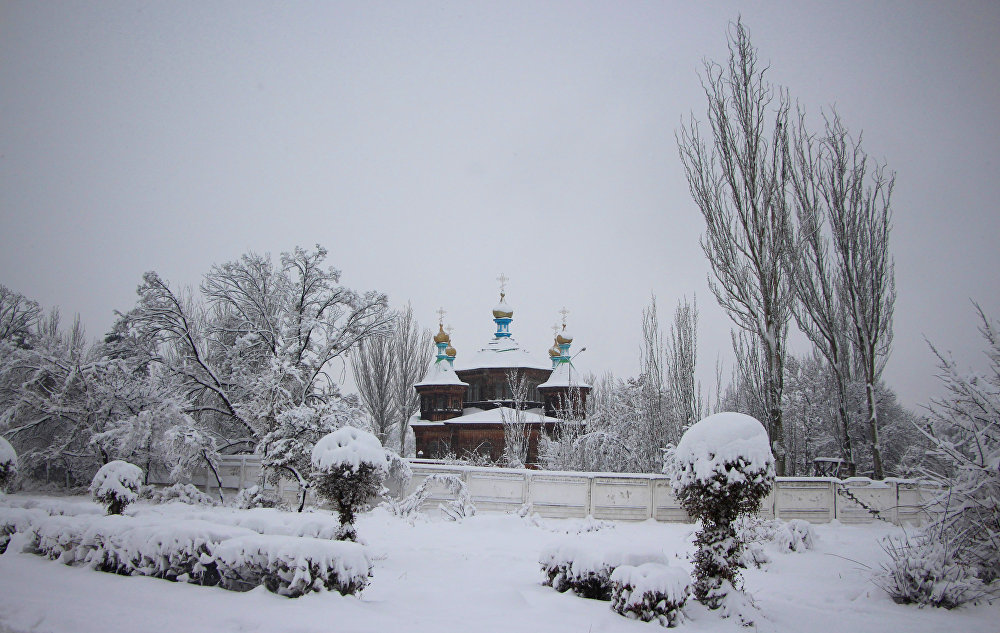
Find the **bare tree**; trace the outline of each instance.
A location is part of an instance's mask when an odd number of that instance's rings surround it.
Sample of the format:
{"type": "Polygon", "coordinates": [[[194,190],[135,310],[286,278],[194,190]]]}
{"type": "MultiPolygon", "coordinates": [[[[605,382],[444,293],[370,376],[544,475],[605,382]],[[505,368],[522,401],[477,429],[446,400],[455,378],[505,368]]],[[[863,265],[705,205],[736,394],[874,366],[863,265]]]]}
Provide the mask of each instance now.
{"type": "Polygon", "coordinates": [[[414,317],[412,307],[408,304],[405,310],[398,314],[392,340],[393,370],[392,390],[399,437],[399,454],[404,455],[410,417],[419,410],[419,394],[413,389],[413,385],[423,379],[433,358],[432,334],[430,330],[421,328],[414,317]]]}
{"type": "Polygon", "coordinates": [[[0,341],[10,341],[16,345],[23,345],[30,336],[33,329],[41,316],[41,309],[38,303],[0,284],[0,341]]]}
{"type": "Polygon", "coordinates": [[[352,369],[362,402],[370,417],[377,436],[387,446],[394,432],[398,433],[399,455],[405,455],[405,444],[410,417],[419,410],[419,394],[413,389],[413,385],[423,379],[434,356],[431,332],[420,327],[413,315],[412,307],[408,305],[406,309],[392,314],[391,329],[384,337],[371,337],[362,342],[357,354],[352,357],[352,369]]]}
{"type": "Polygon", "coordinates": [[[827,210],[832,207],[840,189],[829,176],[834,166],[831,161],[833,156],[825,139],[817,139],[806,131],[802,111],[790,145],[793,189],[797,222],[790,247],[786,251],[790,280],[797,299],[792,310],[798,326],[829,364],[837,390],[837,407],[841,457],[848,461],[851,476],[857,463],[851,432],[848,399],[848,386],[852,379],[848,316],[843,290],[845,283],[843,268],[831,257],[828,233],[827,210]]]}
{"type": "Polygon", "coordinates": [[[832,236],[833,249],[842,280],[841,287],[849,325],[848,331],[854,354],[854,362],[865,383],[869,431],[875,479],[884,478],[878,421],[876,388],[890,351],[893,333],[892,326],[895,299],[894,266],[888,245],[891,228],[891,197],[896,176],[885,165],[872,162],[862,148],[860,136],[855,142],[834,112],[827,122],[824,142],[829,163],[828,172],[822,175],[832,236]]]}
{"type": "Polygon", "coordinates": [[[642,423],[647,426],[646,433],[648,444],[636,449],[648,452],[652,455],[651,460],[655,460],[663,446],[668,442],[676,444],[680,438],[680,428],[672,410],[672,399],[674,395],[669,388],[669,364],[667,348],[664,342],[662,330],[659,324],[655,294],[651,299],[649,307],[644,309],[642,315],[642,326],[643,340],[641,354],[641,391],[640,406],[642,410],[642,423]]]}
{"type": "Polygon", "coordinates": [[[689,188],[705,220],[706,230],[701,242],[715,278],[709,280],[711,289],[736,325],[751,335],[752,343],[759,346],[762,398],[765,403],[767,428],[780,475],[784,472],[785,451],[782,418],[783,365],[792,294],[782,262],[790,211],[787,198],[788,174],[785,163],[787,138],[788,98],[785,92],[772,86],[766,79],[767,67],[761,67],[745,28],[738,20],[729,33],[729,59],[727,67],[707,60],[702,81],[708,103],[708,120],[712,137],[709,145],[702,136],[700,124],[694,118],[679,132],[678,145],[689,188]]]}
{"type": "Polygon", "coordinates": [[[372,336],[362,342],[351,358],[351,368],[361,401],[371,421],[374,433],[385,446],[396,419],[394,408],[393,387],[394,382],[393,339],[391,335],[372,336]]]}
{"type": "Polygon", "coordinates": [[[525,410],[525,404],[528,398],[528,385],[527,376],[515,369],[510,369],[507,373],[508,386],[513,404],[513,412],[509,412],[502,408],[501,412],[504,434],[504,449],[503,462],[504,466],[512,468],[523,468],[527,465],[530,442],[530,428],[527,422],[527,414],[525,410]]]}
{"type": "Polygon", "coordinates": [[[703,404],[700,387],[696,384],[695,373],[697,354],[697,332],[698,314],[696,298],[691,304],[686,298],[679,300],[674,315],[674,321],[671,327],[670,340],[667,347],[667,372],[670,388],[671,400],[674,406],[674,424],[676,428],[671,430],[677,435],[670,438],[671,443],[676,444],[685,430],[699,420],[703,410],[703,404]]]}

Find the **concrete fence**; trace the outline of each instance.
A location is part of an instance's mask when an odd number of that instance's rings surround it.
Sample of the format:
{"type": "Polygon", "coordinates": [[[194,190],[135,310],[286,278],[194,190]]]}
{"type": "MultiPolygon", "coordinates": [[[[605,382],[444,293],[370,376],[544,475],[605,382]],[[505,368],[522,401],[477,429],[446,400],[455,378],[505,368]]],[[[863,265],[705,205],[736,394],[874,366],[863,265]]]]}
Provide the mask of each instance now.
{"type": "MultiPolygon", "coordinates": [[[[523,509],[547,518],[592,517],[598,519],[639,521],[651,519],[668,522],[691,521],[673,494],[669,479],[663,475],[568,472],[476,467],[422,461],[410,463],[414,475],[405,493],[413,492],[431,473],[457,475],[466,485],[479,511],[517,512],[523,509]]],[[[897,524],[921,524],[925,519],[937,490],[924,482],[892,479],[873,481],[865,478],[779,477],[774,488],[762,504],[760,513],[764,518],[803,519],[813,523],[823,523],[835,520],[852,524],[870,522],[878,518],[897,524]]],[[[260,456],[224,456],[220,472],[224,492],[228,496],[257,483],[260,470],[260,456]]],[[[442,502],[453,498],[443,485],[433,485],[424,507],[431,512],[442,502]]],[[[299,488],[294,481],[282,480],[276,488],[268,486],[291,503],[297,502],[299,488]]],[[[218,485],[211,473],[201,473],[192,482],[212,494],[218,493],[218,485]]]]}

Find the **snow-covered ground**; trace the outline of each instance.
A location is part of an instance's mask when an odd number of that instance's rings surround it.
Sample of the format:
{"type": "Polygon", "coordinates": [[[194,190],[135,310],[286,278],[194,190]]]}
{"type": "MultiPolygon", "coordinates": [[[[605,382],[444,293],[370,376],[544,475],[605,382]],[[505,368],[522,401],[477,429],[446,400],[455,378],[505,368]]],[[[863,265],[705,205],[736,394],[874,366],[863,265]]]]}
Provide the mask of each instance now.
{"type": "MultiPolygon", "coordinates": [[[[271,594],[261,587],[245,593],[139,577],[125,577],[62,564],[21,552],[17,536],[0,560],[0,632],[19,631],[94,633],[129,631],[184,633],[203,631],[348,632],[541,631],[656,631],[660,625],[629,620],[612,612],[607,602],[588,600],[543,586],[537,557],[543,548],[566,540],[594,548],[648,547],[689,570],[693,526],[683,524],[603,522],[520,518],[512,515],[482,513],[458,523],[419,517],[413,526],[380,509],[361,515],[357,529],[376,559],[373,580],[359,598],[324,592],[293,599],[271,594]]],[[[761,631],[818,632],[997,632],[1000,604],[974,606],[953,611],[898,605],[869,581],[870,573],[886,557],[877,543],[880,537],[899,530],[885,524],[854,526],[832,524],[816,526],[818,540],[814,550],[784,554],[768,549],[772,562],[762,569],[747,570],[745,584],[759,607],[756,628],[761,631]]],[[[194,513],[231,524],[240,511],[169,504],[154,507],[140,503],[129,507],[128,514],[163,514],[181,522],[194,513]]],[[[722,619],[690,601],[680,631],[743,631],[736,621],[722,619]]],[[[74,498],[71,513],[100,512],[99,506],[74,498]]],[[[273,512],[271,522],[282,525],[281,515],[273,512]]],[[[23,504],[26,498],[15,496],[8,501],[23,504]]],[[[66,501],[45,499],[50,507],[66,501]]]]}

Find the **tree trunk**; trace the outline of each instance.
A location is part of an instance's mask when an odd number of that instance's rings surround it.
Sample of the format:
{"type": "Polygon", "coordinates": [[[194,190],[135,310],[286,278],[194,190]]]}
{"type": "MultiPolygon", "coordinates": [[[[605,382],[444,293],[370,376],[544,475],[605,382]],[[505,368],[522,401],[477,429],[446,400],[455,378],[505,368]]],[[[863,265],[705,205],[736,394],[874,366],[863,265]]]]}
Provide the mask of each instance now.
{"type": "Polygon", "coordinates": [[[874,473],[873,478],[877,480],[883,480],[884,476],[881,452],[880,447],[876,404],[874,386],[871,381],[867,381],[866,387],[869,423],[872,445],[872,454],[874,473]]]}

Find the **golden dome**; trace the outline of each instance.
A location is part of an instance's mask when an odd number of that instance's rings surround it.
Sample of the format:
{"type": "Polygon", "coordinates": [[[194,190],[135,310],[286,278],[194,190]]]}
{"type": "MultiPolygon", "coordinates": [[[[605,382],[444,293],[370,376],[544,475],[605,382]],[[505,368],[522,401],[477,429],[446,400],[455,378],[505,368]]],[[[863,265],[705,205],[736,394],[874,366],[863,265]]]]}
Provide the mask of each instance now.
{"type": "Polygon", "coordinates": [[[560,356],[561,356],[561,351],[556,347],[554,346],[548,350],[548,353],[550,357],[554,358],[560,356]]]}
{"type": "Polygon", "coordinates": [[[513,314],[513,310],[504,302],[505,293],[501,292],[500,298],[500,302],[492,311],[494,318],[512,318],[513,314]]]}
{"type": "Polygon", "coordinates": [[[563,331],[559,333],[556,337],[556,342],[559,344],[563,344],[572,343],[573,339],[572,335],[565,331],[565,323],[563,326],[563,331]]]}
{"type": "Polygon", "coordinates": [[[456,349],[452,346],[450,345],[445,349],[445,354],[450,357],[455,357],[457,353],[456,349]]]}
{"type": "Polygon", "coordinates": [[[450,335],[443,330],[443,324],[439,324],[439,332],[433,337],[434,343],[451,343],[450,335]]]}

